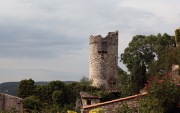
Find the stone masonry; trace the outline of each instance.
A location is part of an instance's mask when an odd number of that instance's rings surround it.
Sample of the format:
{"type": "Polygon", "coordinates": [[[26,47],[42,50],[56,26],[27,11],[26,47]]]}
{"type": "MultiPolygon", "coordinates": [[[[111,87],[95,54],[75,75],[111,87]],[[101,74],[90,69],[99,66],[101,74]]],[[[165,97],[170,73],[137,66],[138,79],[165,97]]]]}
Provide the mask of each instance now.
{"type": "Polygon", "coordinates": [[[116,111],[123,103],[127,103],[128,107],[132,108],[134,107],[138,107],[139,105],[137,101],[141,98],[147,95],[147,92],[146,92],[144,93],[143,93],[131,96],[125,97],[126,98],[121,98],[109,101],[96,104],[83,106],[82,110],[81,108],[81,113],[89,113],[90,110],[98,108],[102,108],[105,112],[106,113],[116,113],[116,111]]]}
{"type": "Polygon", "coordinates": [[[0,93],[0,112],[2,112],[2,111],[6,113],[12,112],[12,110],[17,113],[23,113],[23,110],[22,99],[17,97],[2,93],[0,93]]]}
{"type": "Polygon", "coordinates": [[[107,36],[103,38],[101,35],[96,36],[92,36],[92,34],[89,39],[90,52],[89,77],[92,82],[92,85],[99,88],[103,88],[107,90],[112,90],[115,86],[116,79],[118,75],[118,33],[117,31],[115,32],[109,32],[107,36]]]}

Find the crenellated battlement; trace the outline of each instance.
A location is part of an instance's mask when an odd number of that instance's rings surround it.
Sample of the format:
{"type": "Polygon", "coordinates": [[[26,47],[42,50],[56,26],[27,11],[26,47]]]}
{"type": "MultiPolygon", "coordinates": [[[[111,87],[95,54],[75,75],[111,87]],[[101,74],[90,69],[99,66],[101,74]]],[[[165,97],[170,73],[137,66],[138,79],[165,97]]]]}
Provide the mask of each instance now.
{"type": "Polygon", "coordinates": [[[115,32],[109,32],[107,36],[105,37],[100,36],[102,35],[93,36],[92,34],[89,38],[89,42],[90,46],[92,44],[102,44],[100,43],[104,44],[102,43],[107,42],[109,44],[113,44],[111,45],[118,44],[117,40],[118,42],[118,31],[115,32]]]}

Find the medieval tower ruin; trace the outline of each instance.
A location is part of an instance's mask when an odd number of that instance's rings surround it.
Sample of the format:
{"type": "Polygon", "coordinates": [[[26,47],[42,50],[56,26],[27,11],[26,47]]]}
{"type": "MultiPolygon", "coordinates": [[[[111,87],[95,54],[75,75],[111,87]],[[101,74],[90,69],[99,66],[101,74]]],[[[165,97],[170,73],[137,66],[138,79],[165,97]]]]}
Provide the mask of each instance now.
{"type": "Polygon", "coordinates": [[[117,31],[115,32],[109,32],[107,36],[103,38],[101,35],[96,36],[92,36],[92,34],[89,39],[90,51],[90,56],[89,73],[89,77],[92,82],[92,85],[99,88],[103,88],[107,90],[110,90],[114,88],[116,83],[116,78],[118,75],[118,33],[117,31]]]}

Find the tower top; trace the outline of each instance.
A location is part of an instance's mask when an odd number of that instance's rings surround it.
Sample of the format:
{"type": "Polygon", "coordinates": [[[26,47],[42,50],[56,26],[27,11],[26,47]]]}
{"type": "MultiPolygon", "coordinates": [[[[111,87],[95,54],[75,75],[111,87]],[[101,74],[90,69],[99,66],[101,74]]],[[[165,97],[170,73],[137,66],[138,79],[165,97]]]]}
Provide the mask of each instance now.
{"type": "Polygon", "coordinates": [[[110,32],[104,37],[102,37],[101,35],[93,36],[92,34],[89,38],[89,42],[90,46],[92,44],[99,44],[106,43],[106,42],[110,44],[118,44],[118,31],[114,32],[110,32]]]}
{"type": "Polygon", "coordinates": [[[117,35],[118,37],[118,30],[115,31],[117,32],[110,32],[105,36],[107,37],[103,37],[100,35],[95,36],[91,35],[90,38],[103,38],[114,37],[114,35],[117,35]]]}

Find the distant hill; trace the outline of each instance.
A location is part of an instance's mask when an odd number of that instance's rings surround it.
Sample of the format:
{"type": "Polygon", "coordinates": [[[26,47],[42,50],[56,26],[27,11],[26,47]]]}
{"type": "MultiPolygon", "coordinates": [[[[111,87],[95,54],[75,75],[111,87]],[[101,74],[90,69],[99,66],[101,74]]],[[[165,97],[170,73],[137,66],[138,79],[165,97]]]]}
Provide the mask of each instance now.
{"type": "MultiPolygon", "coordinates": [[[[5,83],[1,83],[0,86],[0,93],[5,93],[11,95],[16,96],[17,91],[19,86],[19,82],[3,82],[5,83]]],[[[35,85],[45,85],[49,83],[50,82],[41,81],[39,82],[35,82],[35,85]]],[[[66,83],[71,83],[75,81],[73,81],[63,81],[66,83]]]]}
{"type": "Polygon", "coordinates": [[[19,82],[4,82],[6,83],[1,83],[0,86],[0,93],[4,93],[16,96],[16,93],[19,86],[19,82]]]}

